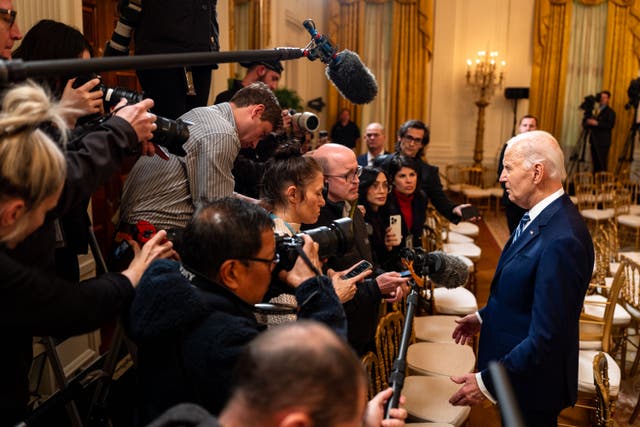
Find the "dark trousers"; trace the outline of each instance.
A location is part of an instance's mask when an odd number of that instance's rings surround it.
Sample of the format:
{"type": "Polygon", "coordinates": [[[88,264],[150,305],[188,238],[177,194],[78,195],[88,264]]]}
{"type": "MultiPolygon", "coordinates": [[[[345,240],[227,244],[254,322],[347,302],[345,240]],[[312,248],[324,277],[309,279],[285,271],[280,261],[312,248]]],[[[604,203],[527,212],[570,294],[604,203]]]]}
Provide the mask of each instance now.
{"type": "Polygon", "coordinates": [[[146,98],[154,99],[154,107],[152,111],[157,115],[174,120],[191,109],[207,105],[211,82],[211,67],[191,67],[196,95],[187,95],[187,89],[184,68],[168,69],[138,70],[137,74],[146,98]]]}
{"type": "Polygon", "coordinates": [[[608,167],[608,155],[610,147],[610,143],[604,143],[591,139],[591,153],[593,168],[593,173],[601,171],[607,171],[608,167]]]}
{"type": "MultiPolygon", "coordinates": [[[[539,411],[529,410],[521,410],[520,413],[523,421],[526,427],[557,427],[558,423],[557,420],[560,413],[554,412],[539,411]]],[[[514,427],[514,426],[506,424],[504,418],[501,418],[501,422],[502,426],[507,427],[514,427]]]]}

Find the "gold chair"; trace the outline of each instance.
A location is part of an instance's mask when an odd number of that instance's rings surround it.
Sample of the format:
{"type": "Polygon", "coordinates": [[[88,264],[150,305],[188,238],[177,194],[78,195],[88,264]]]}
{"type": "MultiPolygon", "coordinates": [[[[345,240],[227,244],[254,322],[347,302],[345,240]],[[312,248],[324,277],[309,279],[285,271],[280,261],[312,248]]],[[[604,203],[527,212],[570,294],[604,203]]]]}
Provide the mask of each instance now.
{"type": "Polygon", "coordinates": [[[376,355],[378,360],[380,376],[380,382],[381,386],[386,386],[389,382],[389,376],[393,367],[393,364],[398,355],[399,347],[402,336],[402,331],[404,319],[404,314],[398,311],[393,311],[383,316],[379,321],[375,335],[376,355]]]}
{"type": "Polygon", "coordinates": [[[625,333],[625,339],[622,348],[622,352],[621,365],[624,371],[626,367],[626,358],[628,345],[635,347],[636,355],[628,375],[634,376],[640,362],[640,349],[636,343],[631,338],[638,335],[640,324],[640,264],[629,259],[625,254],[621,257],[627,268],[626,279],[620,292],[620,303],[630,315],[633,328],[633,334],[625,333]]]}
{"type": "Polygon", "coordinates": [[[370,351],[361,358],[361,362],[365,370],[368,380],[368,400],[370,400],[378,393],[382,390],[380,379],[380,372],[378,360],[376,354],[370,351]]]}
{"type": "MultiPolygon", "coordinates": [[[[583,312],[580,318],[580,339],[581,349],[579,353],[578,380],[579,404],[575,405],[593,409],[592,403],[597,391],[593,381],[593,359],[599,352],[603,352],[609,366],[610,394],[609,393],[612,411],[620,389],[621,375],[620,367],[609,353],[613,346],[612,330],[614,313],[621,289],[625,281],[631,265],[628,259],[623,259],[612,283],[607,300],[604,304],[604,315],[600,317],[583,312]],[[588,342],[595,343],[592,349],[583,349],[588,342]]],[[[586,305],[595,303],[584,302],[586,305]]]]}
{"type": "Polygon", "coordinates": [[[599,427],[614,427],[613,417],[614,407],[615,403],[610,401],[609,390],[610,386],[609,383],[607,358],[603,352],[599,352],[593,359],[593,378],[596,392],[595,403],[595,409],[594,426],[599,427]]]}

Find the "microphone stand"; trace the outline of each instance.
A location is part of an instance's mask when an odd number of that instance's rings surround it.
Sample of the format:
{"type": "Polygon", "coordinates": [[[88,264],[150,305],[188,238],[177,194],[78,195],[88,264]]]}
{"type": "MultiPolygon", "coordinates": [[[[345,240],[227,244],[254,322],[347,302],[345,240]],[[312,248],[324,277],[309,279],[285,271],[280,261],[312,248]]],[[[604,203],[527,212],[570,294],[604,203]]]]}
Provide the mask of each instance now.
{"type": "Polygon", "coordinates": [[[78,75],[91,72],[130,69],[174,68],[190,65],[202,65],[237,62],[247,62],[264,60],[269,61],[297,59],[309,54],[303,49],[282,47],[273,49],[220,52],[181,53],[107,57],[84,59],[74,59],[23,61],[19,59],[6,61],[0,59],[0,83],[21,81],[34,76],[47,76],[58,75],[72,72],[78,75]]]}
{"type": "Polygon", "coordinates": [[[418,286],[413,279],[408,282],[411,287],[411,291],[407,298],[407,305],[405,319],[397,358],[394,362],[391,374],[390,373],[389,384],[393,389],[393,393],[387,404],[385,412],[385,419],[390,419],[389,411],[393,408],[397,408],[399,405],[400,396],[404,383],[406,368],[406,356],[411,336],[415,311],[418,304],[418,286]]]}

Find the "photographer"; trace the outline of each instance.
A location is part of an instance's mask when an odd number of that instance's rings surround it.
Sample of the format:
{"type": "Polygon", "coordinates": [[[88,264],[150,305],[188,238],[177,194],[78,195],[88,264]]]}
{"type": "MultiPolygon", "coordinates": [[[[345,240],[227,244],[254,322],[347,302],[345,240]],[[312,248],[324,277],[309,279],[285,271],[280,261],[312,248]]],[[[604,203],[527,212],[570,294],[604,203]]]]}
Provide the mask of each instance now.
{"type": "Polygon", "coordinates": [[[616,113],[609,105],[611,95],[609,91],[603,91],[596,96],[599,106],[595,114],[587,114],[591,112],[585,109],[585,116],[584,125],[590,132],[591,154],[594,173],[601,171],[607,171],[608,167],[608,156],[611,143],[611,138],[612,130],[615,125],[616,113]]]}
{"type": "Polygon", "coordinates": [[[4,96],[0,118],[0,204],[0,266],[3,279],[0,289],[0,324],[4,340],[4,349],[0,354],[0,375],[3,379],[0,388],[0,425],[13,425],[26,415],[29,394],[28,373],[32,358],[32,341],[34,335],[72,335],[90,332],[117,314],[133,298],[133,288],[150,262],[159,257],[173,255],[171,242],[162,242],[167,235],[162,231],[140,250],[134,242],[135,258],[122,274],[110,273],[80,284],[61,280],[28,267],[36,262],[47,263],[48,259],[32,258],[28,264],[18,262],[8,253],[45,222],[46,213],[58,207],[60,197],[66,187],[65,174],[68,169],[67,160],[51,138],[37,128],[44,122],[51,122],[64,131],[63,108],[51,102],[41,88],[29,83],[10,89],[4,96]]]}
{"type": "Polygon", "coordinates": [[[183,146],[186,153],[185,157],[170,156],[168,162],[158,158],[140,158],[129,174],[124,186],[121,204],[121,228],[127,229],[143,219],[158,228],[183,229],[192,216],[197,204],[233,194],[234,184],[233,163],[242,147],[253,147],[268,133],[279,130],[282,125],[282,111],[275,96],[264,83],[254,83],[237,92],[230,102],[194,109],[181,117],[194,123],[190,127],[190,137],[183,146]]]}
{"type": "MultiPolygon", "coordinates": [[[[278,262],[272,221],[267,212],[256,205],[230,196],[199,206],[183,233],[182,264],[164,260],[153,264],[142,279],[130,312],[130,334],[138,346],[138,367],[143,421],[147,421],[179,402],[195,402],[217,415],[229,398],[231,370],[247,343],[266,328],[256,321],[254,305],[262,301],[270,282],[272,272],[278,262]]],[[[319,275],[318,245],[307,236],[301,253],[292,269],[286,273],[286,281],[294,287],[298,307],[297,318],[311,318],[321,321],[343,336],[347,333],[344,313],[328,277],[319,275]]]]}

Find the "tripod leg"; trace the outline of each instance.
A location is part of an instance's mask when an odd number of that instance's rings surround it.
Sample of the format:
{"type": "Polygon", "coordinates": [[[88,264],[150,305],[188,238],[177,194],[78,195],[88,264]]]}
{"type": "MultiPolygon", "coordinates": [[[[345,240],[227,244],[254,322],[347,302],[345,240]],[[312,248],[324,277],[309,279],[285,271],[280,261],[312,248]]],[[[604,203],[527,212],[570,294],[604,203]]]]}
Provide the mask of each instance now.
{"type": "MultiPolygon", "coordinates": [[[[58,356],[54,341],[52,337],[42,337],[42,342],[45,348],[46,354],[49,359],[55,379],[59,389],[62,390],[68,386],[68,382],[61,362],[58,356]]],[[[74,401],[72,400],[66,403],[66,410],[70,421],[70,425],[74,427],[82,427],[83,425],[78,409],[74,401]]]]}

